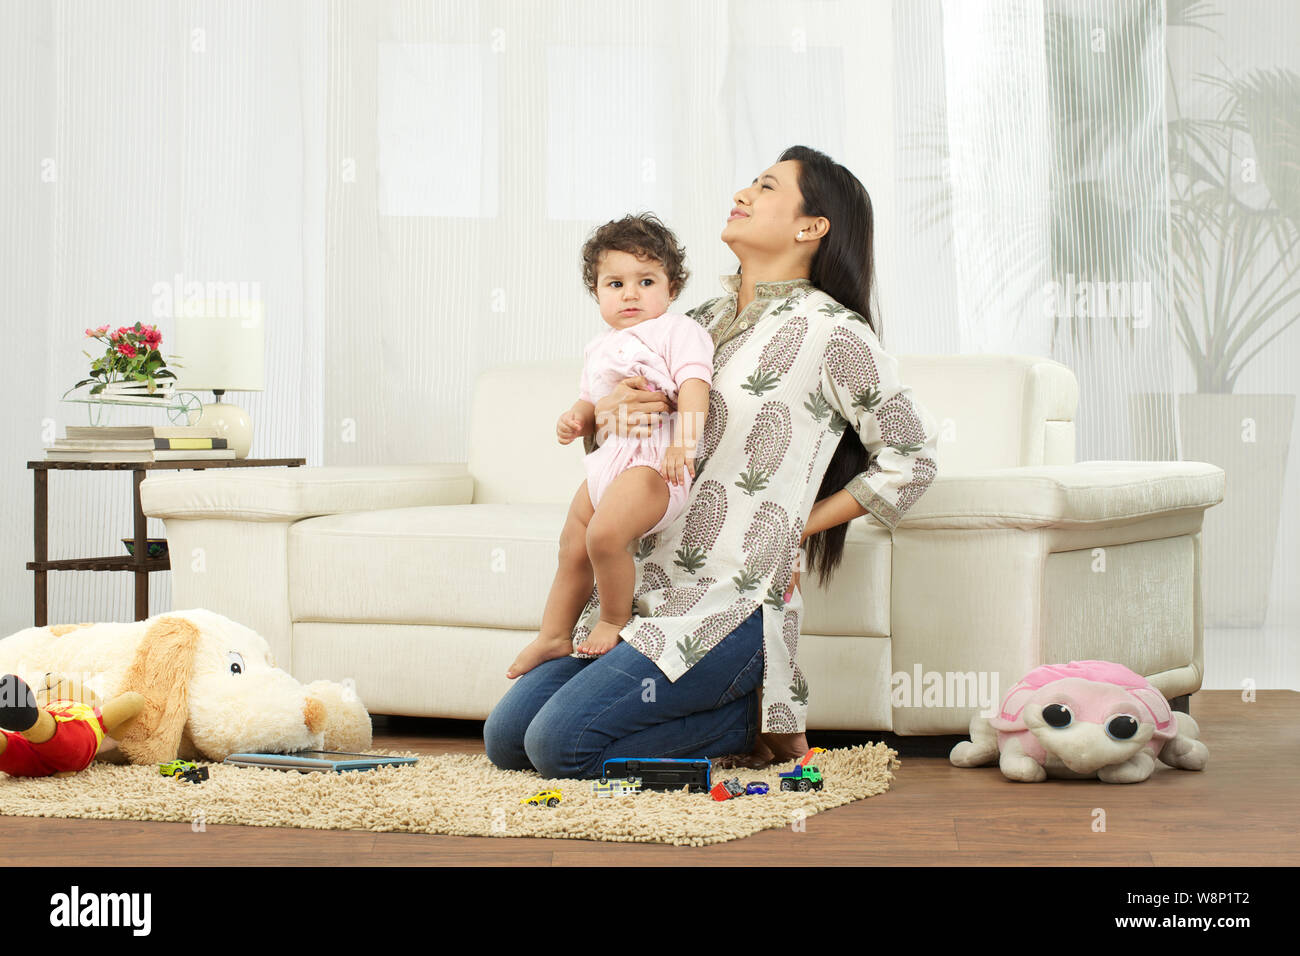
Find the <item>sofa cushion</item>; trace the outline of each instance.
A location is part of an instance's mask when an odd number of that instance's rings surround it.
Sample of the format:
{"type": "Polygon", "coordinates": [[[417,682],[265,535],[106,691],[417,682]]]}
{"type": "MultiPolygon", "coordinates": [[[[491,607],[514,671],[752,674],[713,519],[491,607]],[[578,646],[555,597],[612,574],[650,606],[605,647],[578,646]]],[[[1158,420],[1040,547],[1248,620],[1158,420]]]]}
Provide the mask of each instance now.
{"type": "MultiPolygon", "coordinates": [[[[309,518],[290,525],[288,547],[290,611],[294,621],[366,622],[527,629],[538,628],[556,569],[559,539],[568,506],[551,504],[469,504],[355,512],[309,518]]],[[[826,591],[816,586],[812,575],[804,575],[805,633],[883,637],[888,635],[890,533],[863,518],[850,523],[843,561],[826,591]],[[843,587],[841,581],[862,581],[862,586],[843,587]]]]}

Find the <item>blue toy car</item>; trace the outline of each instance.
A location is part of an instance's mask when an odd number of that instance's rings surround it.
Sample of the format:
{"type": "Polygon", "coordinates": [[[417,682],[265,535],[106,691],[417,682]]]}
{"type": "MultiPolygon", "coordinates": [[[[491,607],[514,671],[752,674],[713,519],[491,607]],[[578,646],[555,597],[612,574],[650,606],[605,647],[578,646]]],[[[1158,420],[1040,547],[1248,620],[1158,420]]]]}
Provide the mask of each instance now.
{"type": "Polygon", "coordinates": [[[745,787],[745,794],[765,794],[769,792],[769,787],[767,783],[759,781],[752,781],[745,787]]]}

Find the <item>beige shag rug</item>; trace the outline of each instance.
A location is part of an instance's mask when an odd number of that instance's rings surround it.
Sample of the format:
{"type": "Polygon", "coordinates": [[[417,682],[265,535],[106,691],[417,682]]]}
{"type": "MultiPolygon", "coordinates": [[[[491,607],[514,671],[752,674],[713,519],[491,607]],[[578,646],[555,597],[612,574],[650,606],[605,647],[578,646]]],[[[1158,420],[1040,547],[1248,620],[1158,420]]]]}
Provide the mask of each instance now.
{"type": "Polygon", "coordinates": [[[822,791],[780,793],[777,774],[794,763],[757,770],[717,770],[713,782],[738,776],[742,784],[761,779],[771,787],[767,795],[746,795],[719,803],[704,793],[648,792],[615,798],[594,795],[591,780],[549,780],[532,772],[499,770],[482,754],[425,755],[406,751],[375,750],[383,754],[419,757],[417,765],[340,774],[290,772],[209,764],[210,779],[200,784],[162,777],[156,767],[97,763],[74,777],[23,779],[0,774],[0,814],[18,816],[170,821],[207,825],[232,824],[255,826],[414,832],[454,835],[530,837],[695,845],[727,842],[764,830],[791,826],[810,815],[887,791],[899,764],[896,752],[881,743],[828,751],[815,757],[826,781],[822,791]],[[563,802],[555,808],[522,806],[520,800],[548,787],[561,790],[563,802]]]}

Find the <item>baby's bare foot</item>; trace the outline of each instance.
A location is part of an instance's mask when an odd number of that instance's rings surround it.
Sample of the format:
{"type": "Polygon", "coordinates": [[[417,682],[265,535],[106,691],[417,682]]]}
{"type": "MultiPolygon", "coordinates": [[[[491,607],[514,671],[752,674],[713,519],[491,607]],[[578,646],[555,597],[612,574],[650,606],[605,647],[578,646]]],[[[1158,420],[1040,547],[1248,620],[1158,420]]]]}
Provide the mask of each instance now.
{"type": "Polygon", "coordinates": [[[600,620],[584,642],[577,647],[578,652],[594,655],[601,655],[612,649],[621,639],[619,635],[621,628],[617,625],[600,620]]]}
{"type": "Polygon", "coordinates": [[[557,637],[545,637],[540,635],[522,650],[507,670],[506,675],[509,679],[513,679],[527,672],[543,662],[570,654],[572,650],[571,638],[567,635],[561,635],[557,637]]]}

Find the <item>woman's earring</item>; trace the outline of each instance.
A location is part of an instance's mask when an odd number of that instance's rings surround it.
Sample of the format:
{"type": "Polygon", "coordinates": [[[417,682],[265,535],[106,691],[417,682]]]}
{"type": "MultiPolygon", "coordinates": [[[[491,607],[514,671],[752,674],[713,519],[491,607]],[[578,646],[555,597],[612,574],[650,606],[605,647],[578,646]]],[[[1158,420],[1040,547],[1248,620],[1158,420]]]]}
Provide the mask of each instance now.
{"type": "Polygon", "coordinates": [[[798,233],[796,238],[801,239],[802,239],[804,235],[804,231],[801,229],[798,233]]]}

